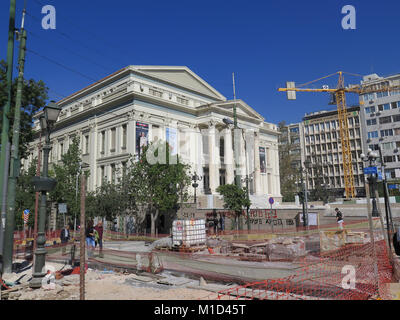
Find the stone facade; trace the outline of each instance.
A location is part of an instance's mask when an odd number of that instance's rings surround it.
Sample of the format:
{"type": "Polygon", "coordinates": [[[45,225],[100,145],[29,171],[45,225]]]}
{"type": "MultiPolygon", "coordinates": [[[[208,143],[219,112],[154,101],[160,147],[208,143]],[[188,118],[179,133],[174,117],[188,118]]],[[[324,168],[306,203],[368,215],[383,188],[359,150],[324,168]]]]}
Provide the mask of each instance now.
{"type": "MultiPolygon", "coordinates": [[[[255,200],[264,201],[267,208],[267,198],[271,196],[281,201],[279,177],[278,138],[279,133],[275,124],[267,123],[263,117],[242,100],[228,100],[206,82],[186,67],[128,66],[56,103],[63,108],[51,137],[52,149],[50,156],[50,164],[59,162],[76,135],[80,138],[83,166],[83,170],[91,171],[87,187],[89,191],[94,191],[106,178],[109,182],[117,178],[131,156],[137,156],[141,149],[141,144],[159,140],[168,141],[183,161],[191,166],[191,173],[196,172],[202,179],[197,190],[198,200],[202,208],[222,208],[221,198],[216,192],[217,187],[222,184],[234,183],[235,172],[234,149],[239,152],[239,174],[243,180],[249,174],[251,195],[255,200]],[[233,106],[237,106],[238,124],[242,130],[238,133],[222,121],[226,118],[233,119],[233,106]]],[[[27,168],[30,161],[37,157],[38,151],[40,124],[37,120],[34,125],[38,137],[30,146],[30,157],[22,164],[27,168]]]]}

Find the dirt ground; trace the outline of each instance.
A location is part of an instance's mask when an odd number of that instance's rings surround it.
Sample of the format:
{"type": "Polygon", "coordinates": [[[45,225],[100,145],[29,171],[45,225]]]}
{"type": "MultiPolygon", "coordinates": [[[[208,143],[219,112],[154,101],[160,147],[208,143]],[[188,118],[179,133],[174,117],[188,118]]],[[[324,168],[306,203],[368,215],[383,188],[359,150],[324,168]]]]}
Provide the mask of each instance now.
{"type": "MultiPolygon", "coordinates": [[[[110,274],[103,274],[101,271],[90,270],[86,273],[85,290],[85,300],[195,300],[212,299],[216,297],[215,293],[205,290],[189,288],[168,283],[168,279],[164,280],[164,284],[158,284],[156,279],[142,277],[145,281],[138,281],[137,275],[131,275],[114,273],[110,274]]],[[[42,289],[34,290],[30,289],[27,284],[20,286],[18,291],[13,292],[9,294],[9,300],[80,300],[79,275],[72,275],[56,281],[56,285],[54,290],[46,290],[42,289]]],[[[188,280],[190,285],[199,285],[199,281],[194,281],[188,280]]],[[[169,277],[170,281],[174,280],[169,277]]]]}

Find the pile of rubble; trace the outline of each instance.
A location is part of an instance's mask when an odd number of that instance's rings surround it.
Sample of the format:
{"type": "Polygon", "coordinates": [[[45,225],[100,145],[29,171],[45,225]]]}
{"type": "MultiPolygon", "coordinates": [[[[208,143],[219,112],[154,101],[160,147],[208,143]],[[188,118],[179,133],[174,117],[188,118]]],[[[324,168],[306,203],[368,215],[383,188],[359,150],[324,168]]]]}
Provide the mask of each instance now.
{"type": "Polygon", "coordinates": [[[240,260],[253,261],[292,261],[305,256],[307,253],[304,240],[298,237],[294,238],[289,238],[279,237],[281,238],[276,238],[260,243],[252,244],[236,243],[232,243],[228,241],[219,239],[209,239],[207,242],[207,246],[212,249],[214,254],[239,257],[240,260]]]}

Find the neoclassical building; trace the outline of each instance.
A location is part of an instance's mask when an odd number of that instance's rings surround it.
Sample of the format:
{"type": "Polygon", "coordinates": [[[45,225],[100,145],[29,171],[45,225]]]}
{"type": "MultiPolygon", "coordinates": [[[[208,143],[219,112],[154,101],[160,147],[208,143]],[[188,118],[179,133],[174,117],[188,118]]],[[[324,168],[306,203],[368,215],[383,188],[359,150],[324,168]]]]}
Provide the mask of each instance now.
{"type": "MultiPolygon", "coordinates": [[[[233,183],[237,166],[243,181],[248,173],[253,207],[269,207],[268,197],[273,197],[279,202],[281,198],[279,176],[278,139],[279,133],[275,124],[267,123],[263,117],[242,100],[229,100],[197,75],[186,67],[152,66],[128,66],[56,103],[63,108],[51,138],[52,148],[50,155],[50,164],[61,160],[75,136],[80,138],[83,166],[83,170],[90,170],[90,175],[87,187],[89,191],[95,190],[105,178],[109,181],[116,179],[131,156],[136,156],[141,152],[142,146],[157,140],[168,141],[180,158],[191,166],[191,173],[196,172],[202,179],[196,194],[201,208],[222,208],[221,197],[215,192],[219,185],[233,183]],[[233,128],[224,123],[224,119],[233,119],[233,109],[236,104],[240,134],[234,134],[233,128]],[[240,163],[236,165],[234,159],[234,145],[237,145],[238,158],[240,163]]],[[[39,133],[40,129],[39,121],[35,121],[34,126],[37,131],[37,139],[31,144],[29,160],[24,163],[25,169],[38,154],[39,133]]]]}

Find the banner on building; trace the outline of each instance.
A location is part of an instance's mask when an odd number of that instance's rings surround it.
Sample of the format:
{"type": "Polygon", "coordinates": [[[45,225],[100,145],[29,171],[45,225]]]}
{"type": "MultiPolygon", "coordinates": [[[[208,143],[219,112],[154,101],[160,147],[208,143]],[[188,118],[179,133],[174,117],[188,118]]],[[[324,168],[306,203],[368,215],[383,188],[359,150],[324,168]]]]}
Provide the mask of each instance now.
{"type": "Polygon", "coordinates": [[[170,149],[170,156],[174,156],[177,155],[177,129],[175,128],[167,128],[166,131],[166,141],[168,142],[170,149]]]}
{"type": "Polygon", "coordinates": [[[136,125],[136,154],[140,157],[142,153],[144,146],[145,148],[148,144],[148,139],[149,125],[144,123],[137,122],[136,125]]]}
{"type": "Polygon", "coordinates": [[[260,165],[260,172],[262,173],[266,173],[266,152],[265,147],[260,147],[259,149],[260,165]]]}

